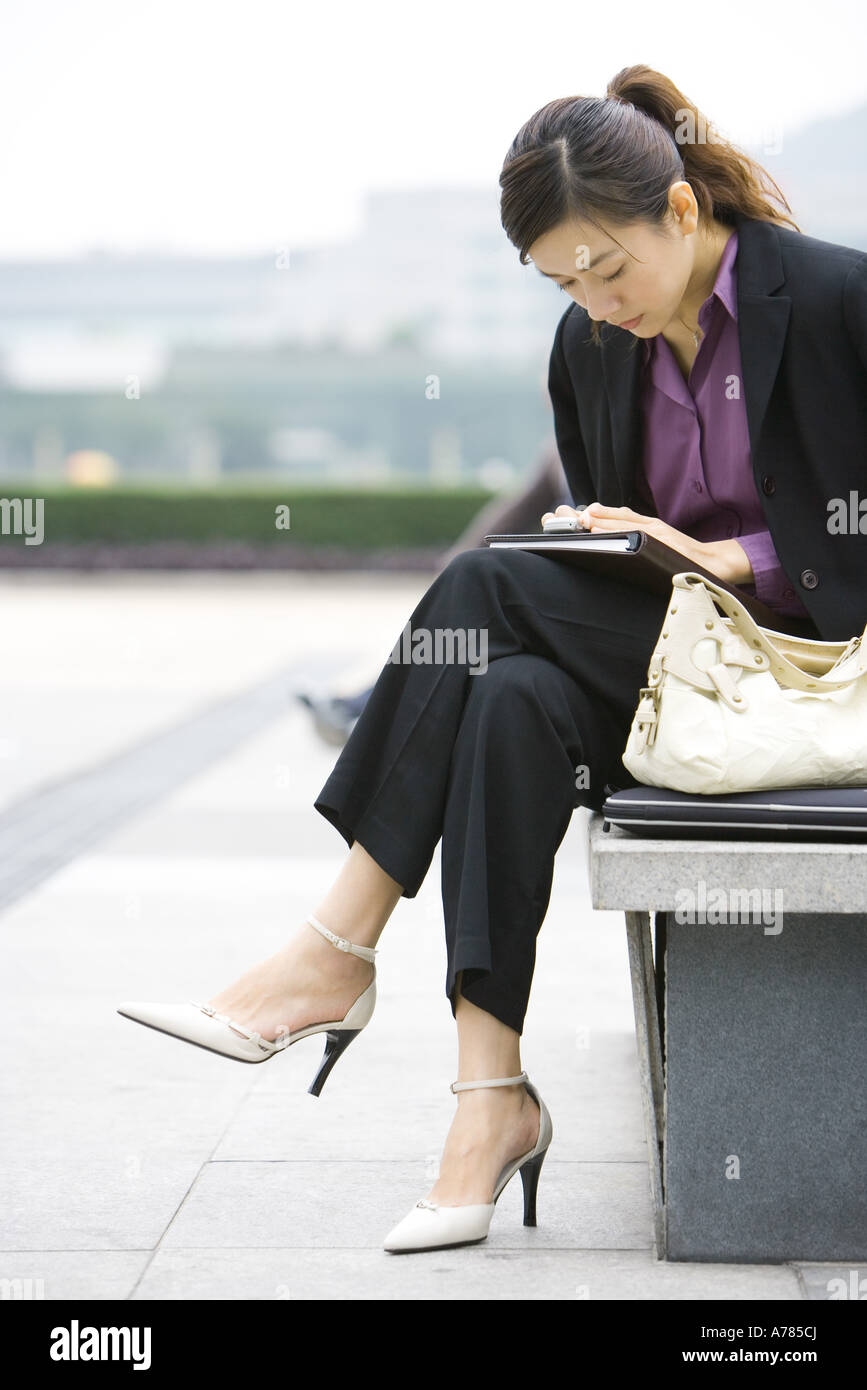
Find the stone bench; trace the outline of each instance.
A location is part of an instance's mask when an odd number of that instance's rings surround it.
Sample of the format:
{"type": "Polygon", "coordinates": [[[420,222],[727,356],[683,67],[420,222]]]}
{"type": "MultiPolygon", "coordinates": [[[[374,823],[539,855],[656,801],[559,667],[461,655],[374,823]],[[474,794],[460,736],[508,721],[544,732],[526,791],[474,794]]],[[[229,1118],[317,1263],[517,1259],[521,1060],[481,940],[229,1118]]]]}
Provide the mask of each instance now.
{"type": "Polygon", "coordinates": [[[587,819],[590,889],[593,908],[625,912],[658,1257],[674,1261],[775,1262],[788,1260],[862,1262],[867,1258],[867,844],[643,838],[613,827],[605,831],[600,813],[587,819]]]}

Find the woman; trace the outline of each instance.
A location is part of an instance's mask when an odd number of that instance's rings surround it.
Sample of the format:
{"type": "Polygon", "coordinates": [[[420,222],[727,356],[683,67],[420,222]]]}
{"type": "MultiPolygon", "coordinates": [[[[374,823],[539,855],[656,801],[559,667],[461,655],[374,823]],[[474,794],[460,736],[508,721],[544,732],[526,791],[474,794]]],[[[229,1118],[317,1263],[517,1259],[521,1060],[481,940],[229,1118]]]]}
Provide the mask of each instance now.
{"type": "MultiPolygon", "coordinates": [[[[802,236],[779,189],[759,167],[722,140],[704,139],[705,119],[667,78],[642,66],[619,72],[604,98],[564,98],[546,105],[518,132],[501,171],[502,220],[509,239],[574,301],[557,328],[548,374],[557,440],[575,507],[592,530],[645,529],[718,576],[752,591],[779,614],[781,628],[833,640],[861,631],[867,616],[862,537],[829,533],[830,500],[867,486],[867,255],[802,236]]],[[[384,1241],[389,1251],[432,1249],[485,1239],[500,1191],[516,1170],[523,1174],[526,1224],[535,1224],[535,1189],[553,1129],[546,1106],[520,1066],[520,1040],[555,855],[576,804],[599,808],[607,783],[629,784],[620,759],[668,600],[527,552],[464,551],[435,579],[410,618],[409,633],[485,633],[486,668],[446,658],[416,665],[399,642],[315,805],[351,846],[339,876],[286,946],[203,1005],[124,1005],[121,1012],[192,1042],[250,1061],[264,1060],[300,1036],[326,1031],[326,1052],[313,1092],[374,1009],[374,948],[399,897],[416,895],[440,837],[448,964],[446,988],[459,1036],[458,1100],[436,1183],[384,1241]]]]}

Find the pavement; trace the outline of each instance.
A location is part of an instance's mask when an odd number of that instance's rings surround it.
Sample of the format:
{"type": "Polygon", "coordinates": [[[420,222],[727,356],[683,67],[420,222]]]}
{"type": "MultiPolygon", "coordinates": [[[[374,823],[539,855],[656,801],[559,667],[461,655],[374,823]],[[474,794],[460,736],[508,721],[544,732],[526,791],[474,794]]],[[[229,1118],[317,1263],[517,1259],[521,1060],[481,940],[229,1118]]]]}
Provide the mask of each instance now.
{"type": "Polygon", "coordinates": [[[382,1238],[431,1186],[455,1103],[456,1038],[444,987],[446,966],[437,857],[418,897],[400,902],[379,944],[377,1013],[332,1073],[319,1099],[306,1093],[322,1052],[321,1038],[306,1039],[257,1068],[240,1064],[135,1025],[115,1012],[122,999],[205,999],[278,946],[314,906],[345,859],[345,844],[311,806],[335,759],[291,694],[298,687],[351,691],[373,678],[430,578],[422,575],[184,574],[77,574],[57,572],[0,575],[5,647],[0,684],[0,832],[7,874],[0,884],[2,1072],[0,1298],[164,1300],[213,1299],[827,1300],[830,1280],[851,1274],[832,1265],[668,1263],[656,1259],[623,916],[590,909],[586,876],[583,811],[577,811],[558,854],[551,906],[539,937],[534,985],[522,1040],[522,1062],[553,1114],[554,1140],[539,1181],[537,1228],[523,1228],[520,1182],[503,1191],[485,1244],[395,1257],[381,1250],[382,1238]]]}

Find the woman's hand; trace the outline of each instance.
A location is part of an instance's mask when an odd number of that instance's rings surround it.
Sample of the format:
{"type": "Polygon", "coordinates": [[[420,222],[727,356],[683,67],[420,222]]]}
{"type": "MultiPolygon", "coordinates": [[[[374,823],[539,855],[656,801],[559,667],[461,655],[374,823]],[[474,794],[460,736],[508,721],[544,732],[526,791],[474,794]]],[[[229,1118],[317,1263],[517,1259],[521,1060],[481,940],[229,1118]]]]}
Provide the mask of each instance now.
{"type": "Polygon", "coordinates": [[[609,531],[642,530],[726,582],[737,584],[751,583],[754,579],[752,568],[746,553],[735,539],[709,542],[699,542],[657,518],[643,515],[625,507],[609,507],[595,501],[582,510],[564,505],[543,515],[542,522],[553,516],[577,516],[582,525],[594,533],[609,531]]]}

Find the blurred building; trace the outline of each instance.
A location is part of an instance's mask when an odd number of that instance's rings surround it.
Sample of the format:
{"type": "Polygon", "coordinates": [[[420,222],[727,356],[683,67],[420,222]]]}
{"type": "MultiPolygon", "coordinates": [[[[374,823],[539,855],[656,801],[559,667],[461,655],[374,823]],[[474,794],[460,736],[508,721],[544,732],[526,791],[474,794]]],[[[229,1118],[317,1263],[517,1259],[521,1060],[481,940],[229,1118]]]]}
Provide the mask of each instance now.
{"type": "Polygon", "coordinates": [[[407,343],[430,355],[432,372],[438,359],[497,359],[515,364],[538,363],[547,352],[562,307],[555,290],[519,261],[500,224],[496,191],[434,189],[371,193],[366,199],[360,235],[327,248],[277,247],[257,257],[210,259],[96,252],[70,261],[0,263],[0,364],[7,383],[22,388],[89,389],[135,375],[144,387],[158,384],[175,348],[329,344],[358,352],[407,343]]]}

